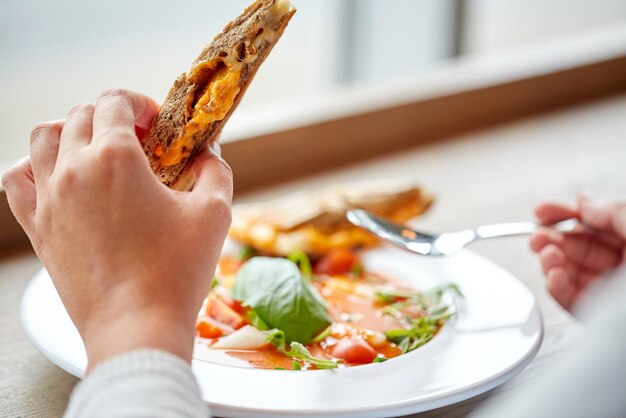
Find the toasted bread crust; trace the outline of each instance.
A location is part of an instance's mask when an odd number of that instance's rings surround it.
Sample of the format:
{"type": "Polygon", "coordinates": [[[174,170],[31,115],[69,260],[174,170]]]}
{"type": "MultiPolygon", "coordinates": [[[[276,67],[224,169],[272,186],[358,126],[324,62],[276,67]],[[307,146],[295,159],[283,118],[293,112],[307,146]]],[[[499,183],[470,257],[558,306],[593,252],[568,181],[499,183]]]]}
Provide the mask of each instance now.
{"type": "Polygon", "coordinates": [[[258,69],[279,39],[296,9],[291,8],[275,20],[268,18],[273,13],[274,3],[278,0],[257,0],[236,19],[228,24],[200,54],[193,64],[189,73],[184,73],[175,81],[143,142],[144,150],[149,159],[152,168],[163,183],[176,190],[189,190],[193,186],[194,178],[191,168],[196,157],[211,142],[217,139],[224,125],[241,100],[258,69]],[[183,133],[185,126],[191,118],[191,110],[195,95],[207,85],[194,76],[194,70],[204,65],[235,59],[240,72],[238,83],[239,91],[232,105],[224,117],[205,126],[193,134],[193,146],[188,156],[183,157],[180,162],[163,167],[159,155],[168,149],[183,133]],[[272,31],[272,36],[263,36],[259,28],[272,31]],[[244,58],[249,55],[255,57],[250,60],[244,58]]]}

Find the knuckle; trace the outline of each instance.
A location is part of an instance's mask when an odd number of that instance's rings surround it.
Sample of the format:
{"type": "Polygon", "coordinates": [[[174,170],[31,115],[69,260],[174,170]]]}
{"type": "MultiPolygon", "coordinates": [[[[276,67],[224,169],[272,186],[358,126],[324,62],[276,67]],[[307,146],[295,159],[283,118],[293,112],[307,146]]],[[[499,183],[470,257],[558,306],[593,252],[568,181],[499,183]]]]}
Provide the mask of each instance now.
{"type": "Polygon", "coordinates": [[[210,202],[209,207],[211,214],[213,219],[218,219],[230,226],[232,219],[232,215],[230,198],[224,194],[220,194],[213,197],[210,202]]]}
{"type": "Polygon", "coordinates": [[[68,113],[68,117],[73,116],[71,115],[76,115],[89,112],[93,112],[94,109],[94,105],[90,103],[78,103],[71,108],[68,113]]]}
{"type": "Polygon", "coordinates": [[[119,88],[110,88],[101,92],[98,98],[98,101],[103,100],[113,99],[118,100],[120,99],[125,100],[130,100],[130,96],[127,90],[119,88]]]}
{"type": "Polygon", "coordinates": [[[30,138],[30,144],[32,145],[39,141],[42,138],[48,135],[51,131],[55,129],[55,124],[51,122],[41,122],[34,126],[31,131],[30,138]]]}

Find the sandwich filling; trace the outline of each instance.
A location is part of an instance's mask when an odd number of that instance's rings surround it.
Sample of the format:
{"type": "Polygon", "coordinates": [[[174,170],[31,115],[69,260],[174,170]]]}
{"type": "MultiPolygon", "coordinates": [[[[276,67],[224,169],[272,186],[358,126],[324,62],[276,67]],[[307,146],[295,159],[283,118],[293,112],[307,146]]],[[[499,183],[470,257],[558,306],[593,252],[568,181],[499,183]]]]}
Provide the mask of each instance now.
{"type": "Polygon", "coordinates": [[[254,38],[242,41],[234,50],[229,53],[223,52],[214,60],[202,62],[192,69],[189,79],[195,88],[189,95],[187,102],[189,119],[183,128],[182,134],[165,149],[160,146],[155,147],[154,156],[158,158],[160,163],[160,168],[164,168],[178,164],[190,156],[197,141],[196,136],[207,130],[213,123],[221,121],[226,117],[233,106],[241,89],[240,85],[241,75],[245,65],[251,64],[259,58],[258,51],[262,43],[268,42],[272,43],[278,35],[274,29],[278,21],[292,9],[289,0],[276,0],[270,12],[256,30],[254,38]]]}
{"type": "MultiPolygon", "coordinates": [[[[232,70],[225,65],[220,63],[216,71],[209,71],[213,74],[205,88],[199,93],[199,98],[193,106],[191,113],[191,118],[184,128],[181,136],[171,144],[169,148],[160,156],[161,168],[177,164],[190,155],[193,148],[194,136],[200,131],[212,123],[223,119],[231,108],[240,90],[239,85],[240,71],[232,70]]],[[[205,71],[206,65],[197,67],[191,77],[205,71]]]]}

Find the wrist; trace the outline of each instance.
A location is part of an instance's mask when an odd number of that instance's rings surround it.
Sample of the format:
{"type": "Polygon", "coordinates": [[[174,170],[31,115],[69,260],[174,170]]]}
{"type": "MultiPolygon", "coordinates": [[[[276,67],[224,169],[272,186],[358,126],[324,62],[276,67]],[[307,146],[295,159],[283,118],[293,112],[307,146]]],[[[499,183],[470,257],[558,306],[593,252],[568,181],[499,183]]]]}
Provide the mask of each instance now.
{"type": "Polygon", "coordinates": [[[110,315],[101,317],[86,326],[82,334],[87,353],[88,361],[87,374],[101,362],[123,353],[139,349],[155,349],[168,352],[188,362],[191,360],[195,335],[195,321],[165,312],[159,309],[144,309],[140,311],[128,311],[118,310],[121,314],[110,315]]]}

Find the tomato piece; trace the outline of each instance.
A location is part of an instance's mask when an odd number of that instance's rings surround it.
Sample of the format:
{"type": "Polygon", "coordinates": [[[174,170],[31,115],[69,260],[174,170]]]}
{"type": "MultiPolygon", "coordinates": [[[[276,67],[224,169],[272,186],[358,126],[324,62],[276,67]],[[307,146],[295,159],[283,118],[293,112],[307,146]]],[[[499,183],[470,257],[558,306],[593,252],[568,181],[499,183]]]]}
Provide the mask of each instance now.
{"type": "Polygon", "coordinates": [[[236,312],[240,314],[244,314],[246,311],[241,302],[229,296],[220,293],[219,297],[226,305],[236,312]]]}
{"type": "Polygon", "coordinates": [[[214,296],[209,296],[206,308],[206,314],[217,321],[236,329],[241,328],[245,323],[243,317],[226,304],[224,301],[214,296]]]}
{"type": "Polygon", "coordinates": [[[220,338],[223,334],[223,330],[216,326],[210,322],[204,319],[199,319],[196,325],[196,329],[199,336],[205,338],[220,338]]]}
{"type": "Polygon", "coordinates": [[[363,364],[371,363],[375,359],[377,355],[373,348],[366,342],[361,339],[341,339],[331,349],[331,353],[333,357],[340,358],[350,363],[363,364]]]}
{"type": "Polygon", "coordinates": [[[359,261],[359,259],[353,251],[346,249],[334,249],[328,253],[321,259],[317,263],[314,268],[314,272],[318,274],[323,274],[334,275],[345,274],[351,272],[353,268],[359,261]]]}

